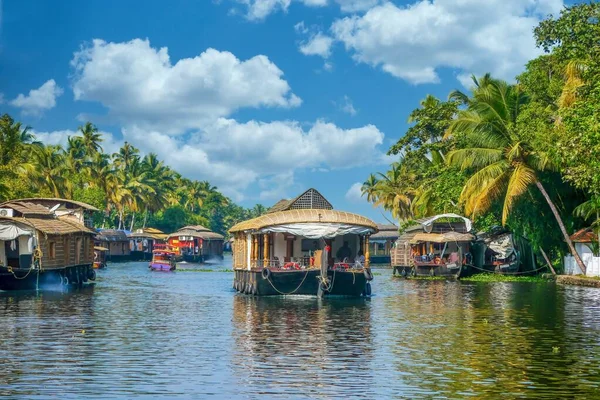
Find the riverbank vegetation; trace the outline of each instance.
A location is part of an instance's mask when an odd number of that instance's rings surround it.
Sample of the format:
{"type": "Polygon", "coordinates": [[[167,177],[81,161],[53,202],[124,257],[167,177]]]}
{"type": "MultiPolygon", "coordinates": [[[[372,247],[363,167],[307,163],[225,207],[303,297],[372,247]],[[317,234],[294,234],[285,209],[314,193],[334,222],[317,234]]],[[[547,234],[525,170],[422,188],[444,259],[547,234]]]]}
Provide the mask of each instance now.
{"type": "Polygon", "coordinates": [[[537,45],[544,51],[543,55],[530,61],[522,74],[515,78],[515,83],[509,83],[488,75],[473,77],[470,92],[452,91],[445,100],[429,96],[408,116],[411,126],[403,137],[391,147],[388,154],[400,156],[387,172],[370,175],[363,185],[363,195],[371,202],[391,212],[394,217],[408,223],[414,219],[446,212],[462,213],[472,218],[478,230],[502,224],[530,240],[534,248],[544,250],[558,266],[564,254],[572,253],[583,272],[585,268],[569,238],[577,229],[591,225],[600,230],[600,82],[600,4],[592,2],[565,8],[557,18],[550,17],[540,23],[533,32],[537,45]]]}
{"type": "Polygon", "coordinates": [[[55,145],[46,145],[36,140],[30,129],[6,114],[0,118],[0,201],[15,198],[38,197],[58,197],[86,202],[103,211],[96,216],[95,226],[122,229],[132,229],[152,226],[169,233],[185,225],[200,224],[225,235],[230,226],[240,221],[260,215],[266,211],[260,204],[251,209],[245,209],[235,204],[208,182],[187,179],[169,167],[153,153],[142,156],[137,148],[127,142],[114,154],[104,153],[102,146],[103,138],[94,125],[89,122],[79,128],[78,135],[69,137],[66,147],[55,145]]]}

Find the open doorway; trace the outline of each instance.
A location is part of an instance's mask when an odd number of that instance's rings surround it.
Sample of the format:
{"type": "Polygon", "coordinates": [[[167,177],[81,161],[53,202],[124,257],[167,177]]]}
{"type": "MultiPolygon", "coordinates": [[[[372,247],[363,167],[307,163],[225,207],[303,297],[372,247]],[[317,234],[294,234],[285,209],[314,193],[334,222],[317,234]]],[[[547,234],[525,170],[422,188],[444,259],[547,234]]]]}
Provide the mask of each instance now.
{"type": "Polygon", "coordinates": [[[5,250],[7,265],[13,268],[20,268],[19,249],[19,242],[16,238],[15,240],[11,240],[5,241],[5,250]]]}

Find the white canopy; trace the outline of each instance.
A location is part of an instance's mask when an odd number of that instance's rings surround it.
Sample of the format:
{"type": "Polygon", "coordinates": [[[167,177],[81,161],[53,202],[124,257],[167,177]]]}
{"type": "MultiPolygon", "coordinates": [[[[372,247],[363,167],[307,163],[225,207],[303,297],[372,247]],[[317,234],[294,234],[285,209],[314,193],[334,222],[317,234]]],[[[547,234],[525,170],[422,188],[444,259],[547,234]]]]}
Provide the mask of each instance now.
{"type": "Polygon", "coordinates": [[[506,234],[497,238],[489,242],[488,247],[498,254],[498,258],[503,259],[507,258],[515,251],[512,239],[512,234],[506,234]]]}
{"type": "Polygon", "coordinates": [[[20,224],[10,221],[0,221],[0,240],[7,241],[16,239],[20,236],[33,236],[33,228],[30,228],[25,225],[20,224]]]}
{"type": "Polygon", "coordinates": [[[258,231],[261,233],[269,233],[273,232],[288,233],[292,234],[296,236],[301,236],[310,239],[315,239],[324,238],[328,239],[348,234],[353,234],[360,235],[374,233],[373,229],[368,227],[356,225],[329,223],[293,223],[291,224],[286,224],[266,227],[258,231]]]}
{"type": "Polygon", "coordinates": [[[421,223],[421,224],[426,232],[431,232],[433,226],[433,222],[439,219],[444,218],[456,218],[464,220],[466,227],[466,232],[470,232],[472,228],[472,222],[468,218],[452,213],[448,213],[446,214],[437,215],[421,223]]]}

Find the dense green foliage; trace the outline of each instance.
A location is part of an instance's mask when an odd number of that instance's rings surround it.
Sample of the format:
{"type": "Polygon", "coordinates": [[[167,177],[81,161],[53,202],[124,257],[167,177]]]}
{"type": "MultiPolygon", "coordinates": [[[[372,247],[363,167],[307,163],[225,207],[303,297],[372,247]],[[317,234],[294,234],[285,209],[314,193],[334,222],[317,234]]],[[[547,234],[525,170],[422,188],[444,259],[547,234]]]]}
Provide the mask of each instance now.
{"type": "Polygon", "coordinates": [[[153,153],[141,156],[138,149],[126,142],[117,152],[111,155],[103,153],[102,137],[94,125],[89,122],[78,129],[80,134],[69,138],[67,147],[45,145],[36,141],[29,129],[6,114],[0,118],[0,200],[28,197],[58,197],[86,202],[105,212],[96,216],[96,226],[126,229],[154,226],[166,232],[172,232],[185,225],[200,224],[224,235],[234,223],[263,214],[266,209],[259,204],[252,209],[245,209],[235,204],[207,181],[191,181],[171,169],[153,153]]]}
{"type": "Polygon", "coordinates": [[[412,219],[453,211],[470,216],[479,230],[502,224],[529,239],[536,249],[543,248],[556,262],[569,250],[578,258],[568,236],[576,230],[591,225],[600,230],[600,83],[600,4],[593,2],[565,8],[557,18],[551,16],[540,23],[534,32],[537,43],[546,53],[528,63],[524,72],[511,84],[487,75],[474,79],[471,93],[451,92],[446,102],[429,96],[410,114],[409,121],[412,125],[405,134],[388,152],[400,156],[388,172],[371,175],[363,185],[363,193],[369,201],[389,211],[405,225],[412,219]]]}

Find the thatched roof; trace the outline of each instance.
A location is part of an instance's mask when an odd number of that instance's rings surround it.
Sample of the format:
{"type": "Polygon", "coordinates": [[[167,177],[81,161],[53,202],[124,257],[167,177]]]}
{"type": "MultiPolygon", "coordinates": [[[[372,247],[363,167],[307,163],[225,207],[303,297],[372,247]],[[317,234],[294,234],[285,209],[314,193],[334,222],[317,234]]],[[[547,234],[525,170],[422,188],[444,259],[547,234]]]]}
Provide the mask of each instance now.
{"type": "Polygon", "coordinates": [[[398,239],[399,235],[398,227],[396,225],[388,224],[377,224],[377,229],[378,227],[379,232],[370,236],[371,240],[384,239],[398,239]]]}
{"type": "Polygon", "coordinates": [[[296,209],[321,209],[330,210],[334,208],[329,201],[319,192],[315,189],[311,188],[301,194],[293,199],[283,199],[278,202],[268,210],[268,213],[272,213],[296,209]]]}
{"type": "Polygon", "coordinates": [[[246,231],[258,230],[268,226],[281,225],[295,223],[336,223],[362,226],[371,228],[377,233],[377,226],[374,222],[367,218],[356,214],[341,211],[318,209],[300,209],[296,210],[281,211],[273,213],[269,213],[256,218],[239,223],[234,226],[230,229],[230,233],[246,231]]]}
{"type": "Polygon", "coordinates": [[[98,241],[121,242],[129,241],[126,233],[121,230],[105,229],[98,233],[97,238],[98,241]]]}
{"type": "Polygon", "coordinates": [[[86,203],[72,200],[57,198],[41,198],[27,198],[8,201],[1,204],[0,203],[0,207],[11,207],[6,205],[7,204],[13,202],[26,202],[41,205],[48,208],[52,207],[58,203],[62,203],[69,208],[77,208],[75,206],[83,208],[87,210],[94,211],[99,211],[98,209],[86,203]]]}
{"type": "Polygon", "coordinates": [[[3,208],[10,208],[16,211],[24,216],[53,216],[53,213],[47,208],[41,205],[21,200],[13,200],[1,204],[0,206],[3,208]]]}
{"type": "Polygon", "coordinates": [[[156,240],[165,240],[168,236],[168,235],[161,231],[155,228],[143,228],[133,233],[129,234],[129,238],[148,238],[156,240]]]}
{"type": "Polygon", "coordinates": [[[191,226],[186,226],[171,234],[167,236],[167,240],[173,237],[188,236],[198,238],[205,240],[223,240],[224,236],[220,234],[211,231],[203,226],[199,225],[189,225],[191,226]]]}
{"type": "Polygon", "coordinates": [[[83,225],[73,221],[63,219],[49,218],[44,217],[40,218],[30,217],[25,218],[17,217],[0,217],[0,221],[7,221],[19,224],[28,225],[45,234],[54,235],[63,235],[77,233],[96,234],[93,230],[89,229],[83,225]]]}
{"type": "Polygon", "coordinates": [[[415,244],[425,242],[439,243],[456,242],[470,242],[476,238],[471,234],[465,233],[461,233],[450,231],[451,232],[439,233],[417,233],[410,241],[411,244],[415,244]]]}

